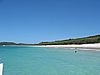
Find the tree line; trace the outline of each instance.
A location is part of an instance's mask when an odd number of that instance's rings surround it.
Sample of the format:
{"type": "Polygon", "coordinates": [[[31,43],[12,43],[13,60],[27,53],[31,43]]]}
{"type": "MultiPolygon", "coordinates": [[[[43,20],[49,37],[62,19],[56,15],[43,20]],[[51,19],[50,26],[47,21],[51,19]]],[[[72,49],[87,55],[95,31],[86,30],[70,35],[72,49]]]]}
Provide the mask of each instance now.
{"type": "Polygon", "coordinates": [[[79,38],[72,39],[62,40],[50,42],[40,42],[39,45],[62,45],[75,44],[87,44],[96,43],[100,43],[100,35],[94,35],[96,36],[91,36],[87,37],[79,38]]]}

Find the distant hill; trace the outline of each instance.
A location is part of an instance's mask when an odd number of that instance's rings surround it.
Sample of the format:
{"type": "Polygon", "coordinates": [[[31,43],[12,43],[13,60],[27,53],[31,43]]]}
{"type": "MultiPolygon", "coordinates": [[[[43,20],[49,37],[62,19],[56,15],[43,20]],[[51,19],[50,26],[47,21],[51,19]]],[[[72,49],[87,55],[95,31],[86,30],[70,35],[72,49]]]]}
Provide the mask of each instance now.
{"type": "Polygon", "coordinates": [[[9,42],[0,42],[0,45],[32,45],[34,44],[29,44],[21,43],[9,42]]]}
{"type": "Polygon", "coordinates": [[[0,45],[16,45],[16,43],[12,42],[0,42],[0,45]]]}
{"type": "Polygon", "coordinates": [[[79,38],[72,39],[62,40],[50,42],[40,42],[39,45],[62,45],[75,44],[87,44],[96,43],[100,43],[100,35],[94,35],[96,36],[91,36],[87,37],[79,38]]]}

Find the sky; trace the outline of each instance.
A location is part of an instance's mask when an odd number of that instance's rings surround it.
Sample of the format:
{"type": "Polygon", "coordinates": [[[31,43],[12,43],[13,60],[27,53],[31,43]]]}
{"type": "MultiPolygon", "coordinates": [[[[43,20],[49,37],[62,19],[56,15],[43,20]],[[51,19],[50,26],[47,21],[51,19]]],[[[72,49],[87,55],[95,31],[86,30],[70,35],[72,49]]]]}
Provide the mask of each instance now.
{"type": "Polygon", "coordinates": [[[71,38],[83,37],[87,36],[100,34],[100,0],[0,0],[0,41],[18,42],[27,43],[38,43],[44,41],[48,41],[61,40],[71,38]]]}

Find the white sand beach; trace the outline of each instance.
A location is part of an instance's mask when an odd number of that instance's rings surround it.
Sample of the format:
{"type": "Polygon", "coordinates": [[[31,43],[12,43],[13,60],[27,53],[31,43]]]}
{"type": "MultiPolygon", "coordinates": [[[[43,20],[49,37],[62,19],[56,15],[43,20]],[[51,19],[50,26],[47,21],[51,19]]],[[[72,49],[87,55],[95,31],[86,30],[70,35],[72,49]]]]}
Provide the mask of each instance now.
{"type": "Polygon", "coordinates": [[[3,64],[1,62],[0,67],[0,75],[2,75],[3,71],[3,64]]]}
{"type": "Polygon", "coordinates": [[[100,43],[97,43],[93,44],[87,44],[75,45],[76,44],[70,45],[42,45],[37,47],[48,47],[61,48],[76,48],[89,49],[93,50],[94,49],[98,49],[100,52],[100,43]]]}

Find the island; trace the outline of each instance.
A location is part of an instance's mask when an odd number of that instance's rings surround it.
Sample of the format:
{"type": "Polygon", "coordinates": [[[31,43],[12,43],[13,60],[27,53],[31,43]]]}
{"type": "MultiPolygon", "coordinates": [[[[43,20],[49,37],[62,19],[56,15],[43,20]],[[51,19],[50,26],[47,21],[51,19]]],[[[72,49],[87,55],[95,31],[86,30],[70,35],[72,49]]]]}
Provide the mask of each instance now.
{"type": "Polygon", "coordinates": [[[37,44],[30,44],[22,43],[8,42],[0,42],[0,46],[14,46],[12,45],[17,46],[25,46],[38,47],[54,47],[67,48],[79,48],[92,49],[99,49],[100,52],[100,35],[93,35],[95,36],[91,36],[79,38],[74,38],[63,40],[54,41],[50,42],[41,42],[37,44]]]}

